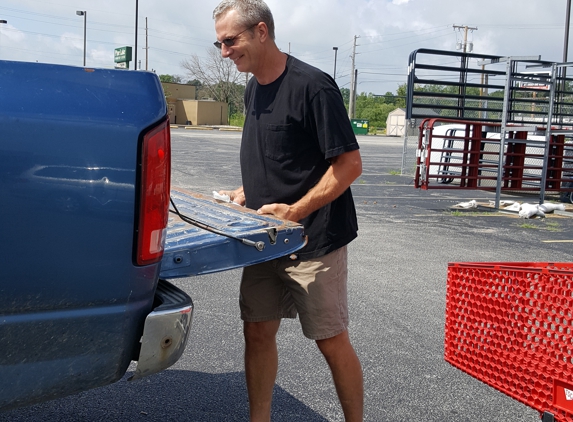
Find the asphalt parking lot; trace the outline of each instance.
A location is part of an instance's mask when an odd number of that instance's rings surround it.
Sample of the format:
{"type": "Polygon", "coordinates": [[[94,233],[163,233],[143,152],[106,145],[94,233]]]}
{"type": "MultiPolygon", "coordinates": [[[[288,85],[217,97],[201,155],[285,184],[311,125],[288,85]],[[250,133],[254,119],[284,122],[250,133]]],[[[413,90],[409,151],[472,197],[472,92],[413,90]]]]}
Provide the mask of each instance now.
{"type": "MultiPolygon", "coordinates": [[[[573,243],[573,217],[551,216],[545,219],[522,220],[514,215],[486,211],[452,212],[452,205],[473,199],[483,204],[494,199],[494,193],[471,191],[421,191],[414,188],[411,177],[398,175],[402,156],[402,140],[398,138],[359,136],[365,171],[352,187],[358,211],[359,237],[349,247],[349,280],[350,334],[363,366],[365,385],[365,421],[539,421],[538,412],[510,398],[444,362],[444,329],[447,263],[452,262],[501,261],[570,262],[573,243]]],[[[0,414],[0,421],[248,421],[248,410],[242,363],[242,326],[238,314],[238,286],[240,270],[228,272],[174,280],[194,298],[195,310],[192,332],[184,356],[170,369],[133,383],[122,380],[110,386],[49,402],[0,414]]],[[[305,339],[296,321],[284,321],[279,332],[279,372],[276,384],[272,421],[343,421],[328,369],[313,342],[305,339]]],[[[172,130],[173,156],[172,185],[208,194],[215,190],[233,188],[240,184],[238,157],[240,132],[172,130]]],[[[536,202],[536,198],[504,195],[502,199],[536,202]]]]}

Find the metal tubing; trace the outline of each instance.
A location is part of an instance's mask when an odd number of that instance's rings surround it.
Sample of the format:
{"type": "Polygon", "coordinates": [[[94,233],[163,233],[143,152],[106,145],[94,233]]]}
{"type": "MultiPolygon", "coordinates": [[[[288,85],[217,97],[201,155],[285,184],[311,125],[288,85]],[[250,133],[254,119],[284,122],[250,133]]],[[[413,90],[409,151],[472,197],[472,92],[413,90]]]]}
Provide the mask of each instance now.
{"type": "Polygon", "coordinates": [[[540,189],[540,196],[539,203],[543,204],[544,200],[547,176],[548,160],[551,141],[551,133],[553,117],[553,109],[555,98],[555,91],[557,78],[556,77],[557,67],[554,62],[551,67],[551,75],[550,96],[548,112],[548,117],[547,126],[545,134],[545,151],[543,164],[543,168],[541,176],[540,189]]]}
{"type": "Polygon", "coordinates": [[[86,64],[86,33],[87,15],[87,11],[84,11],[84,44],[83,65],[85,68],[86,64]]]}
{"type": "Polygon", "coordinates": [[[499,209],[500,204],[501,188],[503,180],[503,168],[505,145],[505,139],[507,132],[507,126],[509,103],[511,92],[510,88],[511,86],[511,81],[513,73],[513,60],[507,60],[506,69],[506,80],[503,106],[499,150],[498,169],[495,202],[495,208],[499,209]]]}
{"type": "Polygon", "coordinates": [[[568,46],[569,34],[570,18],[571,4],[571,0],[567,0],[566,9],[566,15],[565,30],[564,41],[563,58],[563,62],[566,63],[568,59],[568,46]]]}
{"type": "Polygon", "coordinates": [[[134,66],[134,70],[137,70],[138,66],[137,58],[138,54],[138,0],[136,0],[135,13],[135,49],[134,66]]]}

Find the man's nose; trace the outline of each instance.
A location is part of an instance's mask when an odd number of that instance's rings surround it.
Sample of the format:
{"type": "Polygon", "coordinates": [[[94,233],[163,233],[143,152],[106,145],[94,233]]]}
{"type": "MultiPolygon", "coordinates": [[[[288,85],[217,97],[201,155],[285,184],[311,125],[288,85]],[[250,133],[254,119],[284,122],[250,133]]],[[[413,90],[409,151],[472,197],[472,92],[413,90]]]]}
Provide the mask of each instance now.
{"type": "Polygon", "coordinates": [[[232,47],[228,47],[223,43],[222,42],[221,49],[221,54],[223,58],[225,58],[229,57],[232,51],[232,47]]]}

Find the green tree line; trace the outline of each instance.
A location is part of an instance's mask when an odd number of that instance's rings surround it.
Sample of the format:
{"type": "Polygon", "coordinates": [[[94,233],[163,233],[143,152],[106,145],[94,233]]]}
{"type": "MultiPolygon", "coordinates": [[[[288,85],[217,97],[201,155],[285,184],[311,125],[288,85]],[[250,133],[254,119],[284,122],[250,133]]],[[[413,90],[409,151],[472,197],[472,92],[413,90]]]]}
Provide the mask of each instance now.
{"type": "MultiPolygon", "coordinates": [[[[203,56],[193,55],[180,63],[190,83],[197,86],[197,99],[209,98],[229,104],[229,120],[232,125],[242,126],[244,122],[244,114],[243,97],[246,83],[251,75],[238,72],[232,61],[225,59],[215,47],[210,47],[203,56]]],[[[390,113],[398,108],[405,108],[407,88],[406,83],[399,85],[395,93],[387,92],[382,95],[363,92],[356,95],[354,119],[368,120],[371,132],[386,128],[386,121],[390,113]]],[[[415,103],[431,105],[429,109],[445,117],[455,117],[459,103],[459,85],[416,85],[415,92],[446,94],[442,96],[425,95],[421,97],[415,97],[415,103]]],[[[504,91],[489,92],[485,97],[478,87],[467,86],[463,100],[464,107],[477,116],[482,112],[486,112],[488,116],[494,118],[500,114],[504,91]]],[[[532,105],[531,101],[518,101],[534,94],[530,92],[518,92],[514,98],[520,112],[537,112],[542,106],[542,101],[532,105]]],[[[183,78],[175,75],[160,75],[161,81],[168,82],[183,83],[183,78]]],[[[350,91],[347,87],[340,89],[347,111],[349,106],[350,91]]],[[[538,100],[545,100],[547,92],[539,91],[535,93],[538,100]]]]}
{"type": "MultiPolygon", "coordinates": [[[[245,87],[250,75],[238,72],[232,61],[223,58],[219,50],[214,47],[210,47],[203,56],[193,55],[181,62],[181,66],[185,71],[188,81],[197,87],[197,99],[208,98],[229,104],[229,124],[242,126],[244,122],[244,113],[243,98],[245,87]]],[[[385,129],[388,114],[397,108],[405,108],[406,90],[406,83],[398,87],[396,93],[387,92],[383,95],[362,92],[356,96],[354,118],[368,121],[372,132],[378,129],[385,129]]],[[[161,82],[183,83],[183,77],[175,75],[160,75],[161,82]]],[[[342,88],[341,93],[348,111],[350,93],[347,88],[342,88]]]]}
{"type": "MultiPolygon", "coordinates": [[[[404,108],[406,104],[406,85],[404,84],[397,89],[396,93],[387,92],[383,95],[378,95],[371,93],[362,92],[356,96],[354,119],[369,120],[370,132],[375,132],[379,129],[386,130],[386,121],[389,113],[399,108],[404,108]]],[[[341,91],[346,108],[349,109],[350,90],[342,87],[341,91]]]]}

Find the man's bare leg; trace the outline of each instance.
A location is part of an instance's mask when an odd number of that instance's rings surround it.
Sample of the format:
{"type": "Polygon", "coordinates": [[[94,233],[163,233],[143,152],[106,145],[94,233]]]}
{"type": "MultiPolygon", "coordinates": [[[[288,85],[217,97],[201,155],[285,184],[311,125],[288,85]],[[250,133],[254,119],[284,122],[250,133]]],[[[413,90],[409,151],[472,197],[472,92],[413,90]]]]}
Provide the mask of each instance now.
{"type": "Polygon", "coordinates": [[[363,378],[361,365],[357,356],[351,344],[347,331],[328,339],[315,341],[324,356],[331,370],[337,393],[342,407],[346,422],[361,422],[363,419],[363,378]]]}
{"type": "Polygon", "coordinates": [[[280,324],[280,320],[272,320],[274,321],[254,322],[244,322],[245,350],[245,364],[246,380],[249,400],[250,416],[251,422],[269,422],[271,409],[272,395],[278,368],[278,355],[276,341],[276,337],[280,324]]]}

